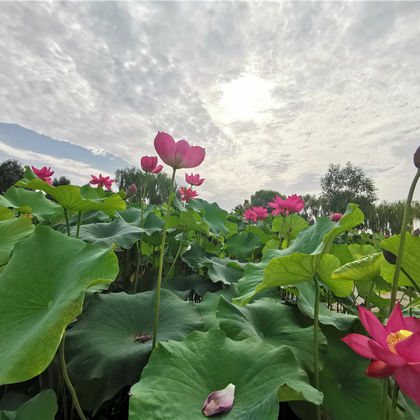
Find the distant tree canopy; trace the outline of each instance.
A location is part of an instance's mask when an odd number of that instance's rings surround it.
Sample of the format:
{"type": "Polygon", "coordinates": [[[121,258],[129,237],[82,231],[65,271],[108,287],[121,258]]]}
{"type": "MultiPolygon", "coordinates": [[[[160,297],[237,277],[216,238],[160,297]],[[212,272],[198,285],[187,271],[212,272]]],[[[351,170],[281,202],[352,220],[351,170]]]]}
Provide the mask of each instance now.
{"type": "Polygon", "coordinates": [[[251,206],[255,206],[257,207],[262,206],[267,207],[267,203],[273,201],[276,195],[285,198],[280,193],[273,190],[258,190],[252,195],[250,200],[251,202],[251,206]]]}
{"type": "Polygon", "coordinates": [[[373,179],[367,176],[362,168],[353,165],[349,162],[342,168],[339,164],[330,164],[326,175],[321,178],[321,190],[322,210],[325,215],[337,212],[344,213],[349,202],[358,204],[363,212],[369,212],[377,199],[376,190],[373,179]]]}
{"type": "Polygon", "coordinates": [[[23,178],[24,174],[24,169],[22,165],[16,160],[8,160],[0,164],[0,194],[3,194],[5,192],[13,185],[18,181],[23,178]]]}
{"type": "Polygon", "coordinates": [[[134,167],[130,168],[118,169],[116,172],[116,176],[115,181],[117,186],[127,192],[130,185],[134,183],[136,185],[137,191],[132,197],[132,202],[141,202],[142,187],[146,183],[146,202],[153,204],[160,204],[167,202],[170,190],[171,180],[165,173],[154,174],[146,173],[134,167]]]}
{"type": "Polygon", "coordinates": [[[67,185],[71,184],[71,183],[70,179],[69,179],[64,176],[59,177],[61,178],[54,178],[52,182],[52,185],[55,187],[63,185],[67,185]]]}

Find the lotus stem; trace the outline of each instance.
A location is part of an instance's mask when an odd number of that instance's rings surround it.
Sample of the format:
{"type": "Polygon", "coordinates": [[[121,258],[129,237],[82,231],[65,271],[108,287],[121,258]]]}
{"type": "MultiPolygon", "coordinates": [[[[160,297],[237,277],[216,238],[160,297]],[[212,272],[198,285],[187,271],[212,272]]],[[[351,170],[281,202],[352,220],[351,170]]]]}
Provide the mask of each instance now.
{"type": "Polygon", "coordinates": [[[169,217],[172,200],[172,196],[174,191],[174,183],[176,170],[177,169],[173,168],[173,172],[171,180],[171,186],[168,200],[166,217],[164,226],[163,230],[161,248],[160,253],[159,268],[157,285],[156,292],[155,314],[154,317],[154,326],[152,348],[156,346],[157,333],[158,327],[159,309],[160,297],[161,284],[162,280],[163,264],[164,251],[168,221],[169,217]]]}
{"type": "Polygon", "coordinates": [[[391,312],[394,307],[396,302],[396,296],[398,285],[399,275],[402,263],[402,258],[404,250],[405,240],[409,216],[411,209],[411,205],[412,199],[417,182],[420,176],[420,168],[418,168],[410,187],[407,199],[405,206],[401,228],[399,249],[396,262],[391,295],[390,310],[391,312]]]}
{"type": "MultiPolygon", "coordinates": [[[[315,282],[316,292],[315,296],[314,313],[314,367],[315,387],[318,391],[320,382],[319,379],[319,351],[318,346],[319,324],[318,320],[319,318],[319,311],[320,293],[320,289],[319,282],[316,276],[314,280],[315,282]]],[[[317,404],[316,409],[316,416],[317,420],[321,420],[321,406],[317,404]]]]}
{"type": "Polygon", "coordinates": [[[388,378],[384,379],[383,378],[382,395],[381,414],[381,419],[384,420],[388,420],[388,378]]]}
{"type": "MultiPolygon", "coordinates": [[[[142,265],[142,253],[141,246],[143,234],[141,234],[141,238],[137,243],[138,256],[136,265],[135,280],[135,293],[137,293],[138,287],[139,274],[140,268],[142,265]]],[[[144,227],[143,226],[144,206],[145,195],[146,189],[146,180],[143,185],[141,200],[141,209],[140,224],[140,228],[144,227]]],[[[143,286],[141,288],[143,292],[143,286]]]]}
{"type": "MultiPolygon", "coordinates": [[[[420,289],[419,287],[409,273],[401,266],[400,268],[403,273],[410,281],[413,285],[417,292],[420,294],[420,289]]],[[[411,287],[410,289],[410,302],[411,300],[411,287]]]]}
{"type": "Polygon", "coordinates": [[[65,362],[64,351],[65,333],[64,333],[59,346],[59,357],[61,370],[64,380],[72,398],[73,404],[81,420],[87,420],[81,408],[74,388],[69,378],[65,362]]]}
{"type": "Polygon", "coordinates": [[[180,254],[181,249],[183,244],[185,232],[186,231],[186,227],[185,225],[183,232],[181,241],[177,251],[176,255],[172,264],[168,272],[164,281],[164,285],[166,284],[167,280],[171,277],[172,277],[175,265],[178,258],[180,254]]]}
{"type": "Polygon", "coordinates": [[[395,381],[392,396],[392,402],[391,406],[390,417],[389,415],[390,420],[394,420],[396,417],[396,411],[397,403],[399,388],[398,384],[395,381]]]}
{"type": "Polygon", "coordinates": [[[65,221],[66,223],[67,235],[70,236],[70,230],[69,219],[67,209],[63,208],[64,212],[65,221]]]}
{"type": "Polygon", "coordinates": [[[77,227],[76,234],[76,238],[79,238],[80,227],[82,220],[82,212],[80,211],[79,210],[78,215],[77,227]]]}

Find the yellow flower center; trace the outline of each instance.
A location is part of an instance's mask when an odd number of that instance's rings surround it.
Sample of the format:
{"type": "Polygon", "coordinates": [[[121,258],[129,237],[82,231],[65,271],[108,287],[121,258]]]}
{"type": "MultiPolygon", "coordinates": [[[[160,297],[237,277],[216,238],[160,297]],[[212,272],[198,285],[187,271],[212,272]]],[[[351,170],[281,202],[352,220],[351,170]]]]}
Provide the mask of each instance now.
{"type": "Polygon", "coordinates": [[[400,330],[395,333],[392,333],[387,336],[387,343],[391,351],[395,354],[397,354],[395,347],[398,342],[402,341],[407,338],[413,334],[411,331],[405,330],[400,330]]]}

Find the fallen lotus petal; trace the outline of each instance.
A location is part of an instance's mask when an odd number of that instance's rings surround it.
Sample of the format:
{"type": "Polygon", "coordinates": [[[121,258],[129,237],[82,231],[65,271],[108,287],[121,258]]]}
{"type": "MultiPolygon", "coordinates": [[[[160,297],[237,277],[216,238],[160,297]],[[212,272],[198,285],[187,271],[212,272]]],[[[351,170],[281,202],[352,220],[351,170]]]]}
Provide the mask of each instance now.
{"type": "Polygon", "coordinates": [[[216,414],[223,413],[230,411],[234,403],[234,399],[235,385],[229,384],[223,390],[215,391],[209,394],[204,403],[202,409],[202,411],[207,418],[216,414]]]}

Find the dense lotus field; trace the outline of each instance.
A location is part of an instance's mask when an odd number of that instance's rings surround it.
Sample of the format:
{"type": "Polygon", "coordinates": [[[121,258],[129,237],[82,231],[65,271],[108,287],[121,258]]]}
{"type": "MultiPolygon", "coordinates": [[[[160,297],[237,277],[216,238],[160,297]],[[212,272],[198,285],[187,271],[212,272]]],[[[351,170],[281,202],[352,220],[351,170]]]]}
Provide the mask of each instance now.
{"type": "MultiPolygon", "coordinates": [[[[168,204],[131,203],[130,192],[108,192],[113,181],[101,175],[82,187],[68,185],[53,187],[50,183],[51,170],[26,167],[25,176],[0,197],[0,419],[33,420],[65,419],[198,420],[206,417],[243,420],[314,419],[357,420],[420,419],[420,299],[420,237],[407,232],[387,238],[379,233],[370,234],[359,231],[365,217],[356,204],[349,204],[346,213],[318,218],[310,224],[297,214],[305,206],[300,196],[276,197],[267,206],[230,214],[215,204],[196,197],[202,181],[198,175],[185,177],[190,186],[171,191],[168,204]]],[[[154,141],[157,154],[174,172],[196,167],[204,160],[205,150],[182,141],[177,143],[168,135],[160,132],[154,141]]],[[[150,177],[161,170],[156,157],[143,157],[142,167],[150,177]]]]}

